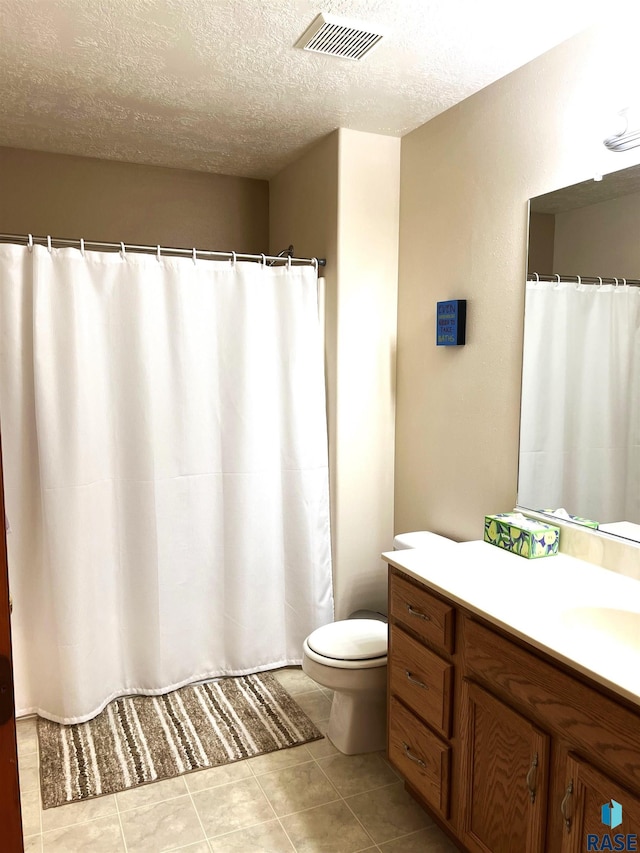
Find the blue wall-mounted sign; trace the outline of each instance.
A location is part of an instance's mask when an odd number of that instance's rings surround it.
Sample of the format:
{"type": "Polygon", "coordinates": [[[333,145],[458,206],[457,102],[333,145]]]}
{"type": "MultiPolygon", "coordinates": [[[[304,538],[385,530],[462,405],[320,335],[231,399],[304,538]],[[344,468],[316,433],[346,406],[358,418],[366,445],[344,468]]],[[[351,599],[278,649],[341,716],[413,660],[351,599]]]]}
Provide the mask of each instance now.
{"type": "Polygon", "coordinates": [[[437,315],[436,342],[438,346],[456,346],[465,344],[466,314],[466,300],[450,300],[437,303],[437,315]]]}

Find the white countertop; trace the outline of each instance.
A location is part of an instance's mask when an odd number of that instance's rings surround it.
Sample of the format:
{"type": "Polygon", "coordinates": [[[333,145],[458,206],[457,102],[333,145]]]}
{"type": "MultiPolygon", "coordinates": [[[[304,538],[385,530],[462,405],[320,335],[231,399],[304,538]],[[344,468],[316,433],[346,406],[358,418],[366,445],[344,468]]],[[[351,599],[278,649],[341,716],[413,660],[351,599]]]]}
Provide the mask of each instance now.
{"type": "Polygon", "coordinates": [[[640,525],[638,524],[626,521],[620,521],[618,522],[613,522],[600,524],[599,529],[602,532],[607,532],[636,541],[640,541],[640,525]]]}
{"type": "Polygon", "coordinates": [[[640,581],[562,554],[531,560],[512,554],[482,541],[457,543],[445,541],[419,549],[384,552],[383,559],[442,595],[590,677],[599,683],[640,705],[640,581]]]}

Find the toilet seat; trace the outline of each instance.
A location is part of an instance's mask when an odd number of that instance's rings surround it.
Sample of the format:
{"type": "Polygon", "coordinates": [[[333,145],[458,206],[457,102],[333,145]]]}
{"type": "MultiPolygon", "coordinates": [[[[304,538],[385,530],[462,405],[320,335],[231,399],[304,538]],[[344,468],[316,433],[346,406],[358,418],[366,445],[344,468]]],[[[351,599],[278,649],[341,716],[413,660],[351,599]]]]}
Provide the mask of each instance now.
{"type": "Polygon", "coordinates": [[[304,652],[311,659],[326,666],[348,669],[361,669],[385,666],[387,662],[388,633],[386,623],[376,619],[347,619],[328,624],[317,629],[308,636],[304,643],[304,652]]]}

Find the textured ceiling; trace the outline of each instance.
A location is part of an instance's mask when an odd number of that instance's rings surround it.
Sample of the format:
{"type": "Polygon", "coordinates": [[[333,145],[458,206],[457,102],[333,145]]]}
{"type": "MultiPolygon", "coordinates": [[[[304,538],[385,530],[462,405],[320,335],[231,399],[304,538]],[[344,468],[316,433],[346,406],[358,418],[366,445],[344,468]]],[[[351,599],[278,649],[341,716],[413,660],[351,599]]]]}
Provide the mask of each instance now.
{"type": "Polygon", "coordinates": [[[264,178],[272,176],[313,142],[338,127],[400,136],[593,23],[598,3],[593,0],[542,0],[525,5],[513,0],[185,0],[0,0],[0,145],[264,178]],[[319,11],[354,18],[386,32],[378,47],[360,62],[313,54],[292,47],[319,11]]]}

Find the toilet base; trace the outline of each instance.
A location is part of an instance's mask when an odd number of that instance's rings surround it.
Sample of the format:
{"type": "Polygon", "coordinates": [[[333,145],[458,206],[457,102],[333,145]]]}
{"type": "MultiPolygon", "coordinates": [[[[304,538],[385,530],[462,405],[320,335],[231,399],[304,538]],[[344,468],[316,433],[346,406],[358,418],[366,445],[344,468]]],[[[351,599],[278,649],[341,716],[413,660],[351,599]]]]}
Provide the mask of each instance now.
{"type": "Polygon", "coordinates": [[[386,657],[383,665],[370,668],[348,669],[323,665],[303,654],[302,669],[314,682],[334,691],[327,732],[327,737],[339,751],[345,754],[354,754],[384,750],[386,746],[386,726],[387,704],[386,694],[387,672],[386,657]]]}
{"type": "Polygon", "coordinates": [[[356,692],[345,691],[334,694],[326,736],[340,752],[349,755],[384,750],[386,746],[386,720],[387,712],[386,693],[379,691],[356,692]]]}

